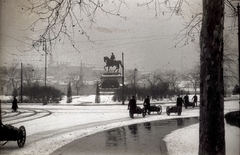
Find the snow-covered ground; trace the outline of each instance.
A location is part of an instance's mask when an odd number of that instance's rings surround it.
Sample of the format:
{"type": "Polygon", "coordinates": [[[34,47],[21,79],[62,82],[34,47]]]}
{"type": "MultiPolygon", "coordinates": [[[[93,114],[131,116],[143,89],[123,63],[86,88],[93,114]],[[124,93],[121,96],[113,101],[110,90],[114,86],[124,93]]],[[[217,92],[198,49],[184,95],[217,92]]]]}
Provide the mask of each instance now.
{"type": "MultiPolygon", "coordinates": [[[[38,104],[23,104],[19,103],[19,115],[14,115],[14,113],[7,113],[11,111],[11,104],[2,103],[3,115],[3,124],[12,124],[16,127],[23,125],[26,127],[27,133],[27,140],[24,148],[18,149],[16,142],[10,142],[0,149],[0,154],[20,154],[22,155],[27,154],[31,155],[38,154],[45,155],[49,154],[58,148],[75,140],[94,133],[113,128],[131,124],[159,120],[186,117],[199,116],[199,107],[195,108],[183,109],[182,116],[177,116],[176,114],[166,115],[165,110],[167,105],[174,105],[175,103],[168,100],[160,101],[168,104],[162,104],[163,112],[161,115],[148,115],[144,118],[138,116],[134,119],[129,118],[128,114],[127,105],[123,105],[119,102],[115,102],[111,101],[111,96],[101,96],[101,104],[94,104],[95,95],[89,96],[73,97],[73,101],[70,105],[66,103],[66,98],[59,104],[49,104],[45,106],[38,104]],[[22,116],[29,116],[27,117],[20,117],[22,116]],[[13,117],[7,117],[5,116],[12,116],[13,117]]],[[[188,127],[173,131],[171,134],[167,135],[164,139],[167,145],[169,155],[186,154],[193,155],[198,153],[198,137],[199,127],[197,123],[188,127]]],[[[228,155],[239,155],[240,133],[238,128],[226,124],[226,150],[228,155]]],[[[225,103],[225,113],[239,109],[238,100],[234,101],[229,101],[225,103]]],[[[139,104],[142,104],[142,101],[138,101],[139,104]]]]}

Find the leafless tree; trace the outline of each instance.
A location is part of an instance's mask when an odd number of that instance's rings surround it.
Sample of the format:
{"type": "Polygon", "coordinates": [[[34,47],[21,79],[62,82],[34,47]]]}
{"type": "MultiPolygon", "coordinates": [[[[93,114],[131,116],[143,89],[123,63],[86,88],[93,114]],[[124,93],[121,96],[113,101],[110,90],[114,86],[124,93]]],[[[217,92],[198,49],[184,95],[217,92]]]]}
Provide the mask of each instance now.
{"type": "Polygon", "coordinates": [[[22,4],[22,10],[32,15],[36,16],[36,20],[27,28],[36,33],[35,38],[29,38],[32,42],[32,47],[35,48],[39,47],[42,44],[49,44],[48,49],[52,47],[53,43],[63,41],[67,37],[72,43],[73,48],[75,48],[73,39],[75,35],[81,35],[87,37],[90,41],[90,38],[86,32],[84,28],[84,23],[89,22],[92,24],[95,22],[95,16],[99,11],[103,12],[107,16],[117,16],[121,18],[125,18],[120,15],[120,7],[125,4],[124,0],[111,1],[105,0],[104,1],[100,0],[41,0],[43,1],[37,0],[29,0],[22,4]]]}
{"type": "Polygon", "coordinates": [[[14,64],[14,63],[8,68],[6,68],[5,73],[6,74],[8,79],[8,83],[11,84],[12,88],[16,90],[20,85],[20,69],[18,68],[18,64],[14,64]]]}
{"type": "Polygon", "coordinates": [[[167,80],[169,84],[171,89],[173,89],[176,94],[176,90],[178,86],[178,85],[180,82],[179,81],[180,77],[177,73],[176,70],[168,70],[170,71],[166,71],[165,74],[167,80]]]}
{"type": "Polygon", "coordinates": [[[237,53],[237,49],[232,48],[230,45],[232,41],[231,40],[229,35],[227,34],[225,34],[224,37],[224,50],[223,63],[224,75],[224,94],[227,95],[229,93],[228,88],[232,87],[230,86],[235,86],[238,80],[237,69],[237,57],[238,59],[237,53]]]}
{"type": "Polygon", "coordinates": [[[199,86],[200,82],[200,66],[198,65],[196,66],[195,67],[191,69],[186,71],[186,72],[182,74],[182,78],[185,80],[190,82],[193,87],[195,91],[195,95],[196,93],[197,88],[199,88],[200,84],[199,86]]]}
{"type": "Polygon", "coordinates": [[[40,74],[39,71],[32,66],[30,65],[31,66],[27,66],[23,67],[23,81],[26,82],[27,86],[31,86],[33,82],[34,82],[38,79],[40,78],[40,74]]]}
{"type": "Polygon", "coordinates": [[[157,85],[155,84],[160,83],[164,81],[164,75],[161,71],[157,70],[158,71],[155,71],[152,73],[148,75],[147,80],[149,82],[150,86],[157,85]]]}
{"type": "Polygon", "coordinates": [[[163,84],[166,84],[165,76],[161,71],[157,70],[158,71],[155,71],[148,75],[147,80],[149,83],[149,88],[151,92],[152,97],[155,99],[158,97],[158,94],[162,94],[161,89],[160,87],[163,86],[161,87],[166,86],[163,84]]]}
{"type": "Polygon", "coordinates": [[[7,83],[7,79],[6,74],[5,67],[1,67],[0,70],[0,82],[1,90],[1,94],[4,94],[3,89],[4,91],[4,87],[7,83]]]}
{"type": "Polygon", "coordinates": [[[78,96],[80,91],[84,86],[83,79],[84,75],[83,72],[79,72],[81,73],[70,73],[69,76],[70,80],[73,85],[73,86],[75,89],[78,96]]]}

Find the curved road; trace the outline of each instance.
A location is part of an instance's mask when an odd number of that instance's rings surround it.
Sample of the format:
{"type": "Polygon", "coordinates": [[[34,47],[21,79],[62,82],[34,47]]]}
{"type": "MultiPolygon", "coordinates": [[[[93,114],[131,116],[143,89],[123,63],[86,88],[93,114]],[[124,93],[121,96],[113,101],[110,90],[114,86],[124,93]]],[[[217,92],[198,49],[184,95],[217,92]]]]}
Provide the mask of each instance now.
{"type": "Polygon", "coordinates": [[[147,154],[156,155],[168,155],[166,143],[163,139],[166,135],[170,134],[173,131],[190,125],[198,123],[199,120],[197,116],[192,118],[177,118],[168,120],[164,120],[148,122],[130,125],[116,128],[94,134],[74,141],[54,151],[51,155],[70,155],[68,154],[75,155],[92,155],[96,154],[109,155],[115,154],[124,155],[134,155],[132,154],[141,155],[149,155],[147,154]]]}

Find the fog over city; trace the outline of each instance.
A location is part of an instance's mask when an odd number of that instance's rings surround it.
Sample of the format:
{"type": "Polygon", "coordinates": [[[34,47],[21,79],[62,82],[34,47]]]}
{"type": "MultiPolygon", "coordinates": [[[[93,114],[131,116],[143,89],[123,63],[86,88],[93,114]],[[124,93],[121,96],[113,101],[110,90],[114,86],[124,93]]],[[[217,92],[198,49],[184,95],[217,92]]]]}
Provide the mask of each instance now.
{"type": "MultiPolygon", "coordinates": [[[[139,71],[167,70],[168,69],[185,70],[197,65],[199,62],[199,43],[198,45],[200,27],[198,25],[193,32],[195,37],[190,39],[182,38],[186,33],[185,27],[194,14],[201,12],[201,2],[190,2],[188,6],[184,5],[181,16],[173,13],[167,8],[162,7],[156,11],[153,6],[140,6],[141,1],[130,1],[123,5],[120,11],[121,17],[115,16],[107,16],[101,12],[97,12],[93,23],[87,20],[83,21],[83,28],[91,41],[77,29],[71,34],[74,41],[74,47],[67,37],[61,36],[55,44],[53,43],[48,55],[48,62],[50,58],[57,64],[66,63],[70,65],[80,65],[82,61],[84,65],[102,69],[105,64],[103,61],[103,56],[110,56],[113,52],[118,60],[122,60],[122,53],[124,53],[124,61],[126,69],[138,68],[139,71]]],[[[39,35],[41,25],[37,25],[35,29],[28,29],[33,22],[38,17],[30,12],[25,12],[22,8],[23,1],[18,1],[10,0],[1,3],[1,65],[8,65],[14,62],[19,63],[31,64],[35,66],[44,67],[44,53],[42,46],[36,49],[31,49],[31,41],[29,38],[39,35]]]]}

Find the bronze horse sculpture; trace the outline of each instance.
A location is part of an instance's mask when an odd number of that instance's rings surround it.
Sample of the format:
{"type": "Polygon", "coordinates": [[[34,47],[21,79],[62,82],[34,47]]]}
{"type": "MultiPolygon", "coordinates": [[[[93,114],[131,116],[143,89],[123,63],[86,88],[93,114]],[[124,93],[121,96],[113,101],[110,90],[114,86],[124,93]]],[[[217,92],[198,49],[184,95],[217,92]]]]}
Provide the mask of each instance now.
{"type": "Polygon", "coordinates": [[[106,56],[104,57],[104,61],[106,64],[104,67],[105,71],[107,66],[108,67],[107,74],[109,72],[109,68],[115,66],[116,68],[114,71],[115,74],[116,70],[118,74],[119,70],[119,66],[120,64],[123,69],[123,66],[121,62],[121,60],[112,60],[114,61],[110,60],[110,58],[106,56]]]}

